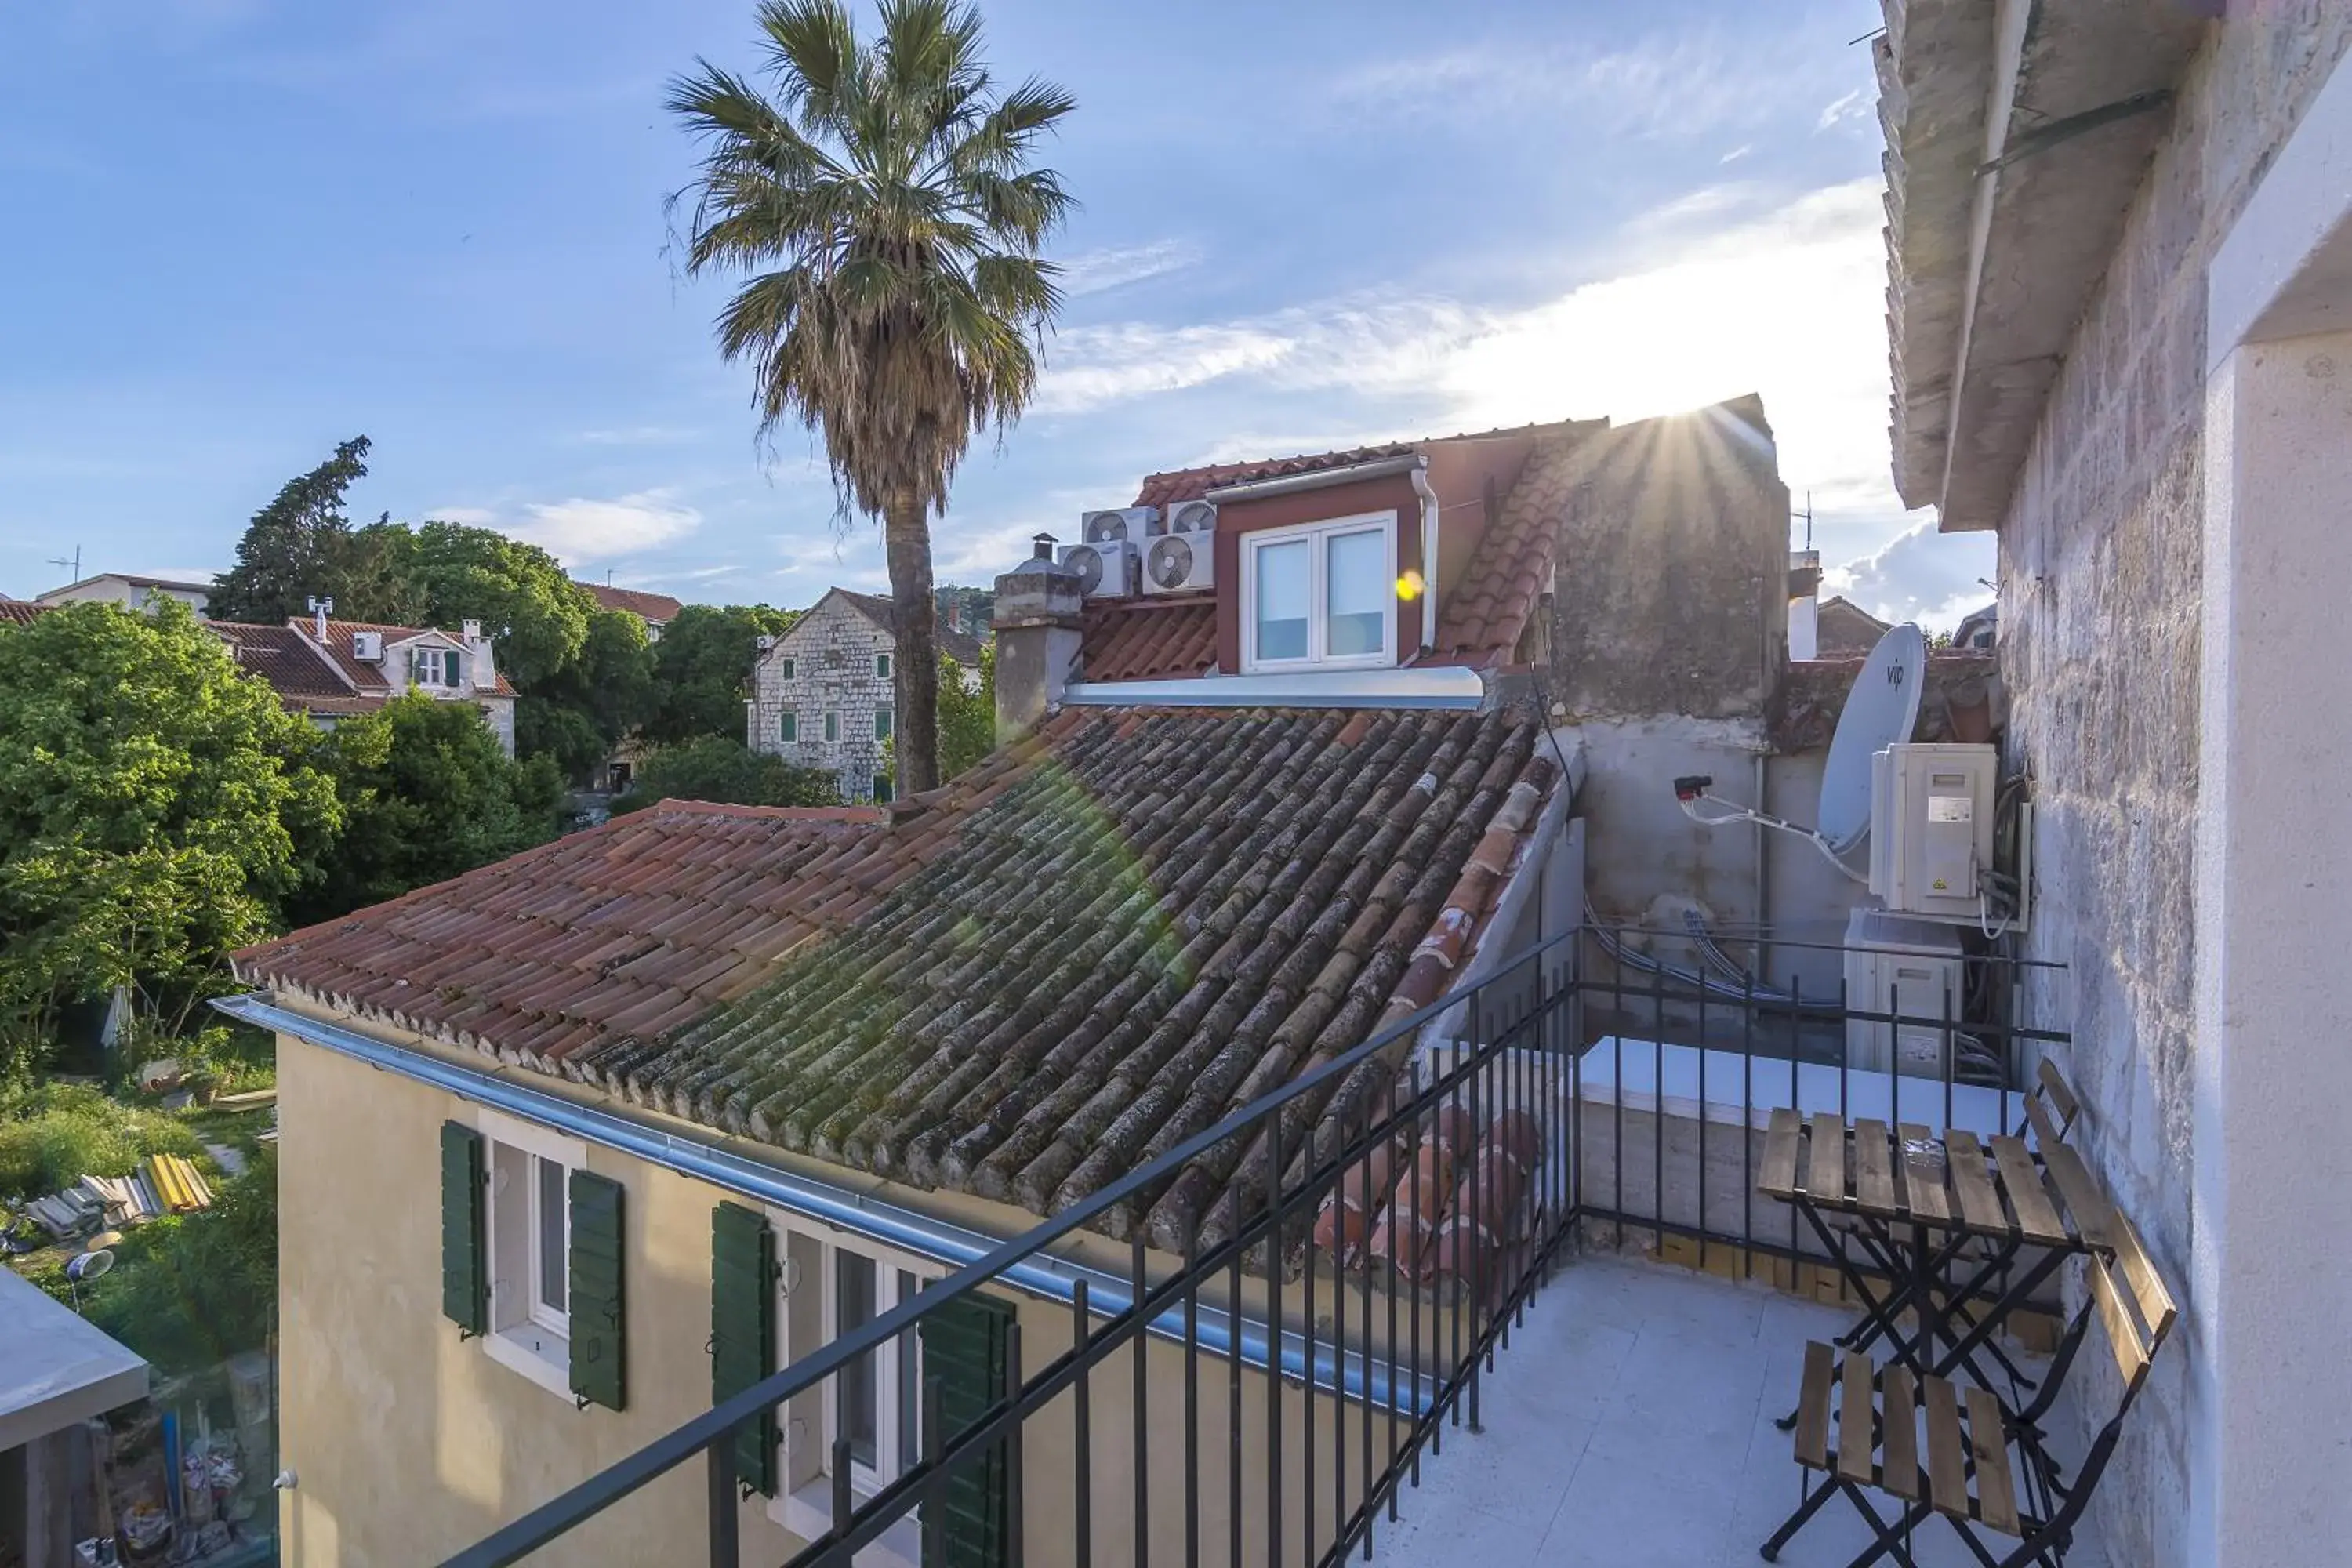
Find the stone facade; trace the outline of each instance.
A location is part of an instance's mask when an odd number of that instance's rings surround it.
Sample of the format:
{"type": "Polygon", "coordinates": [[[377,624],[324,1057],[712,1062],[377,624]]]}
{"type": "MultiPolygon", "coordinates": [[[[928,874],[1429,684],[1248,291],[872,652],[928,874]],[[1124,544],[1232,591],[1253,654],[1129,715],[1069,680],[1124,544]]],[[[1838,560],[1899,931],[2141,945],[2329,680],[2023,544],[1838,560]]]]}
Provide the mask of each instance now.
{"type": "MultiPolygon", "coordinates": [[[[2038,896],[2025,956],[2065,963],[2030,989],[2027,1021],[2073,1031],[2063,1065],[2089,1108],[2079,1138],[2174,1281],[2190,1279],[2194,989],[2193,849],[2198,812],[2208,262],[2307,103],[2352,41],[2352,9],[2328,0],[2231,8],[2182,82],[2171,122],[2131,206],[2121,243],[2069,349],[2000,528],[2000,670],[2008,702],[2007,764],[2035,778],[2038,896]]],[[[2161,1361],[2128,1428],[2099,1500],[2110,1558],[2118,1563],[2173,1563],[2186,1560],[2186,1358],[2161,1361]]]]}
{"type": "Polygon", "coordinates": [[[886,661],[893,656],[893,633],[836,589],[826,595],[761,657],[755,668],[748,712],[747,743],[754,751],[780,755],[793,764],[822,769],[835,774],[843,799],[862,802],[875,798],[877,778],[883,773],[882,740],[876,731],[895,717],[894,679],[886,661]],[[785,716],[794,719],[796,739],[785,740],[785,716]]]}

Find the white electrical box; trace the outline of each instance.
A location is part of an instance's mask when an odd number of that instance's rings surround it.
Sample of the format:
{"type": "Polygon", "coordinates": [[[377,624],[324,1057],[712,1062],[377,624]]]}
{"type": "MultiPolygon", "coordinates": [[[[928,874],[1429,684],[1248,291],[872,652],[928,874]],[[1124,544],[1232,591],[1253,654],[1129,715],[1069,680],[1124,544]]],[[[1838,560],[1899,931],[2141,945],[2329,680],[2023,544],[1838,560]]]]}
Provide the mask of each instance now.
{"type": "Polygon", "coordinates": [[[1860,907],[1851,911],[1843,952],[1847,1009],[1887,1016],[1902,1022],[1848,1019],[1846,1048],[1849,1068],[1941,1079],[1945,1075],[1947,1047],[1960,1020],[1965,976],[1961,937],[1953,927],[1860,907]]]}
{"type": "Polygon", "coordinates": [[[1998,751],[1993,745],[1903,743],[1877,752],[1873,758],[1869,889],[1893,912],[1956,921],[1985,918],[1984,877],[1991,869],[1994,842],[1994,801],[1999,772],[1998,751]]]}

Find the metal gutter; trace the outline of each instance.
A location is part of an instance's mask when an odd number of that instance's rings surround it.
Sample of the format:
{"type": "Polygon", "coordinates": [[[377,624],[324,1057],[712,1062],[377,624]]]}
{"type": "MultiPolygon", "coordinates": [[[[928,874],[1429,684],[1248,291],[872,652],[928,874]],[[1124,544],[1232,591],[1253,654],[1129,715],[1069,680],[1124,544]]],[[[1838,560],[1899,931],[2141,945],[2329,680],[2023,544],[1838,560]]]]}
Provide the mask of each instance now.
{"type": "Polygon", "coordinates": [[[1263,500],[1328,487],[1406,474],[1425,467],[1427,458],[1417,453],[1408,454],[1213,488],[1203,492],[1203,499],[1221,504],[1263,500]]]}
{"type": "MultiPolygon", "coordinates": [[[[484,1069],[457,1063],[277,1005],[259,993],[214,999],[211,1005],[227,1016],[617,1152],[653,1165],[901,1251],[959,1268],[983,1258],[1008,1239],[960,1226],[879,1199],[730,1152],[711,1140],[665,1131],[632,1116],[623,1116],[535,1087],[508,1068],[484,1069]]],[[[1132,1297],[1129,1279],[1065,1259],[1032,1258],[1008,1267],[995,1281],[1062,1306],[1075,1303],[1076,1282],[1085,1280],[1091,1316],[1110,1318],[1126,1310],[1132,1297]]],[[[1385,1369],[1375,1366],[1368,1383],[1362,1364],[1342,1369],[1325,1347],[1318,1347],[1312,1364],[1313,1385],[1388,1407],[1391,1383],[1385,1369]]],[[[1230,1354],[1235,1332],[1231,1314],[1197,1303],[1194,1344],[1220,1355],[1230,1354]]],[[[1244,1317],[1238,1326],[1242,1362],[1263,1372],[1271,1365],[1267,1323],[1244,1317]]],[[[1304,1336],[1286,1331],[1279,1335],[1280,1375],[1294,1382],[1307,1381],[1304,1336]]],[[[1150,1335],[1181,1345],[1187,1342],[1182,1310],[1171,1308],[1146,1326],[1150,1335]]],[[[1435,1398],[1428,1379],[1412,1392],[1410,1409],[1424,1415],[1435,1398]]]]}
{"type": "Polygon", "coordinates": [[[1076,706],[1264,707],[1376,709],[1478,709],[1485,700],[1485,685],[1477,672],[1462,666],[1203,677],[1189,679],[1075,683],[1064,689],[1062,703],[1076,706]]]}

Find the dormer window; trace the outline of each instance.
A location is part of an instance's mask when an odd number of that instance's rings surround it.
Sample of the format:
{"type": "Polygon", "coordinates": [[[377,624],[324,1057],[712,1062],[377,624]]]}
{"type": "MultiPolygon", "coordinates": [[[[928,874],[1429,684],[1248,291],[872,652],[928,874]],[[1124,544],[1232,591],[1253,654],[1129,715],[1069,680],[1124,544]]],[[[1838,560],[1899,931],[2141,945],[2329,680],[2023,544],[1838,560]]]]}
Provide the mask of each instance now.
{"type": "Polygon", "coordinates": [[[408,681],[413,686],[436,686],[456,689],[463,685],[461,656],[457,650],[444,648],[412,648],[408,656],[408,681]]]}
{"type": "Polygon", "coordinates": [[[1392,510],[1245,534],[1242,539],[1243,668],[1253,672],[1316,668],[1374,668],[1393,665],[1396,659],[1395,514],[1392,510]]]}

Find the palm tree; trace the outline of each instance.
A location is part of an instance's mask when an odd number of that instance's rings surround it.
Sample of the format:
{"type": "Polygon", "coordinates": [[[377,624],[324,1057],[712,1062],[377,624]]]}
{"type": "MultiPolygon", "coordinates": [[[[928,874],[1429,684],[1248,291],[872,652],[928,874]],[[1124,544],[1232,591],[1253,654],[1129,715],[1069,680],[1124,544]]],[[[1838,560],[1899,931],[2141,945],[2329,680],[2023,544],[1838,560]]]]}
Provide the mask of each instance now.
{"type": "Polygon", "coordinates": [[[724,355],[752,362],[763,437],[791,418],[819,433],[841,504],[882,520],[894,608],[898,791],[908,795],[938,784],[937,654],[929,526],[974,434],[1014,422],[1035,389],[1041,336],[1061,303],[1056,268],[1038,252],[1072,205],[1055,173],[1031,165],[1037,142],[1076,106],[1066,90],[1034,79],[999,96],[982,56],[979,15],[956,0],[881,0],[878,36],[865,45],[841,0],[763,0],[758,16],[773,95],[706,60],[670,85],[667,103],[704,145],[698,177],[672,201],[693,197],[685,269],[750,275],[717,319],[724,355]]]}

